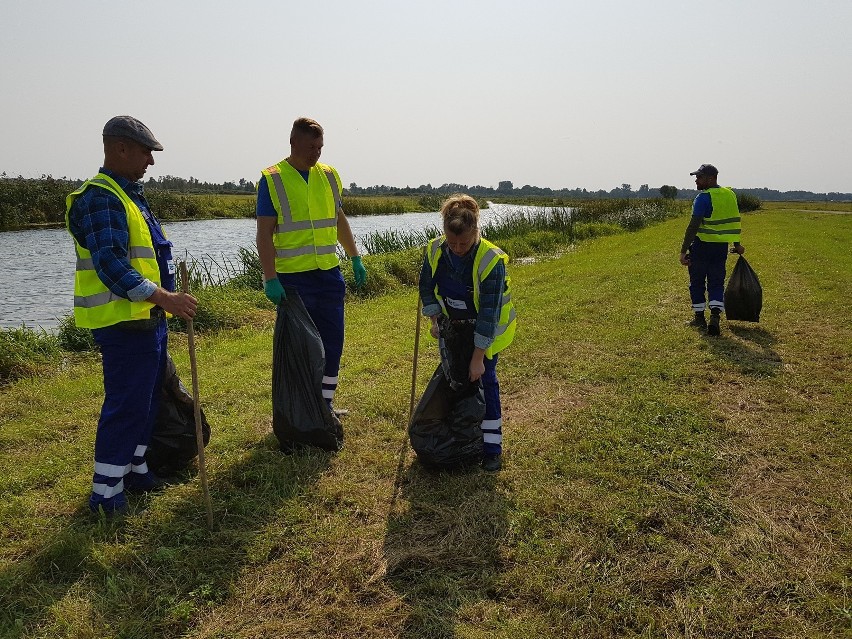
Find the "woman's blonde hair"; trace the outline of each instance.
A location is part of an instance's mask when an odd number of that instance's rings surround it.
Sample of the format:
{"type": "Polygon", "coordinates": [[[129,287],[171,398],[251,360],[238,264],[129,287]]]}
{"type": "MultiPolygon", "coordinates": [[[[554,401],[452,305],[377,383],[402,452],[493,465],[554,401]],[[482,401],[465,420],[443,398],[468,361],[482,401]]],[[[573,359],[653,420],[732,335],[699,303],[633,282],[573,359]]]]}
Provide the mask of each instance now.
{"type": "Polygon", "coordinates": [[[441,213],[443,220],[444,230],[456,234],[461,234],[478,228],[479,218],[479,207],[477,201],[471,196],[464,194],[455,194],[446,199],[441,206],[441,213]]]}

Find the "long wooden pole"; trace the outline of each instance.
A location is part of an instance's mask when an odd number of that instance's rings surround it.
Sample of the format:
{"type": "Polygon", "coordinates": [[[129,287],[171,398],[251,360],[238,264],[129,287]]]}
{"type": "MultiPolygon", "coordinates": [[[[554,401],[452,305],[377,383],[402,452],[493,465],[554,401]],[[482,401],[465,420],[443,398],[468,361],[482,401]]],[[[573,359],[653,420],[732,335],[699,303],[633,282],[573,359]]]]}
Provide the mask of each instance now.
{"type": "Polygon", "coordinates": [[[418,354],[420,338],[421,313],[422,303],[418,290],[417,299],[418,297],[416,324],[412,372],[412,377],[408,423],[410,424],[413,416],[415,393],[417,374],[418,354]]]}
{"type": "MultiPolygon", "coordinates": [[[[192,382],[195,427],[200,478],[206,509],[208,529],[213,530],[213,515],[207,480],[203,434],[196,359],[196,354],[193,319],[186,319],[192,382]]],[[[186,262],[182,260],[180,269],[182,288],[183,293],[189,293],[189,283],[186,262]]]]}
{"type": "MultiPolygon", "coordinates": [[[[417,301],[416,324],[414,348],[412,372],[412,378],[408,424],[410,425],[413,416],[417,370],[418,357],[420,338],[421,315],[422,301],[419,292],[419,281],[418,279],[417,301]]],[[[427,247],[425,245],[422,251],[423,258],[425,261],[427,247]]]]}

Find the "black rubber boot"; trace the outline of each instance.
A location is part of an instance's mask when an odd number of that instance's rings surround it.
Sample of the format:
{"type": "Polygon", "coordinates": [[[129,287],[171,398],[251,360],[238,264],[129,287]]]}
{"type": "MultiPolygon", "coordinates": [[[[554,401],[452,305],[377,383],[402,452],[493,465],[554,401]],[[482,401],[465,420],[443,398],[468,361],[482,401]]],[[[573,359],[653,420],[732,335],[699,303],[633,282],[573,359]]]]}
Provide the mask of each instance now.
{"type": "Polygon", "coordinates": [[[689,326],[705,329],[707,328],[707,322],[703,311],[695,312],[693,320],[689,322],[689,326]]]}
{"type": "Polygon", "coordinates": [[[714,309],[711,313],[710,320],[707,329],[708,335],[715,336],[720,335],[720,312],[714,309]]]}

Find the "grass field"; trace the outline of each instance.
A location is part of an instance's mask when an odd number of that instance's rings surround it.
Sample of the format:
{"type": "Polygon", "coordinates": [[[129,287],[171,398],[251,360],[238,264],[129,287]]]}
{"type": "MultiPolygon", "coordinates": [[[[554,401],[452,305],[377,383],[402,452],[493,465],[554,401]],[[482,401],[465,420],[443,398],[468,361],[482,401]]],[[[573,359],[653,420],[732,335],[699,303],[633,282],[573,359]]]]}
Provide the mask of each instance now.
{"type": "MultiPolygon", "coordinates": [[[[506,456],[502,473],[432,474],[420,468],[408,446],[405,427],[409,406],[416,300],[413,288],[347,305],[347,340],[336,403],[353,411],[345,420],[346,445],[336,456],[320,452],[282,456],[270,431],[271,323],[199,336],[198,357],[202,404],[214,431],[206,456],[216,528],[208,532],[197,479],[132,502],[131,516],[117,521],[91,519],[87,511],[95,425],[102,397],[95,356],[72,362],[58,376],[17,381],[0,392],[0,637],[381,638],[852,637],[852,324],[849,320],[852,216],[770,210],[745,216],[743,243],[764,287],[764,309],[760,324],[722,323],[722,337],[709,338],[690,329],[686,271],[676,259],[686,219],[674,219],[640,231],[584,241],[557,259],[510,267],[520,325],[518,337],[500,360],[506,456]]],[[[420,345],[418,394],[437,364],[436,343],[424,334],[420,345]]],[[[190,379],[185,335],[172,335],[172,354],[185,383],[190,379]]]]}
{"type": "Polygon", "coordinates": [[[768,211],[783,210],[805,212],[817,211],[830,212],[839,212],[848,213],[852,212],[852,202],[812,201],[762,201],[762,209],[768,211]]]}

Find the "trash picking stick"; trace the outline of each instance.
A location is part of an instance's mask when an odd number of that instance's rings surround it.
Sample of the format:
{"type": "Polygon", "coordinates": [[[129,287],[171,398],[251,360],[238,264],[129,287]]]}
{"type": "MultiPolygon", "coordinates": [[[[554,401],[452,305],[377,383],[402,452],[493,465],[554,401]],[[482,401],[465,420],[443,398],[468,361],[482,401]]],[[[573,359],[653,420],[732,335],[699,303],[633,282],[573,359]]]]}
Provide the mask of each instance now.
{"type": "Polygon", "coordinates": [[[417,374],[417,369],[418,353],[420,338],[421,312],[422,303],[418,289],[417,297],[418,301],[417,306],[416,329],[415,334],[414,352],[413,359],[412,378],[408,424],[410,424],[413,416],[415,393],[415,389],[417,374]]]}
{"type": "MultiPolygon", "coordinates": [[[[208,488],[204,449],[197,369],[193,319],[186,319],[192,381],[195,428],[198,455],[199,471],[203,494],[205,502],[208,528],[212,531],[213,525],[213,519],[212,506],[208,488]]],[[[181,261],[181,274],[182,292],[189,293],[189,286],[186,262],[181,261]]]]}

